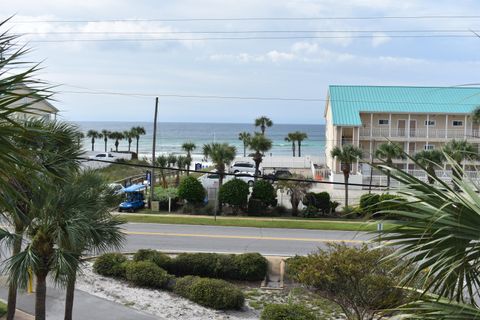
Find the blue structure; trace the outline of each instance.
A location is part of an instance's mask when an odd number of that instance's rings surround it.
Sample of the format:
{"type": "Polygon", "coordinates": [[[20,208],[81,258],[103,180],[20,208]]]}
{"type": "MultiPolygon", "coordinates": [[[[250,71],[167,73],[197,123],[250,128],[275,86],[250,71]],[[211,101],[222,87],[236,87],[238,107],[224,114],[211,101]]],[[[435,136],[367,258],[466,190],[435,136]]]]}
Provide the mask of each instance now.
{"type": "Polygon", "coordinates": [[[146,186],[141,184],[136,184],[128,187],[124,189],[126,196],[126,200],[119,205],[119,212],[125,211],[130,212],[134,212],[145,207],[145,202],[144,191],[146,190],[146,186]]]}

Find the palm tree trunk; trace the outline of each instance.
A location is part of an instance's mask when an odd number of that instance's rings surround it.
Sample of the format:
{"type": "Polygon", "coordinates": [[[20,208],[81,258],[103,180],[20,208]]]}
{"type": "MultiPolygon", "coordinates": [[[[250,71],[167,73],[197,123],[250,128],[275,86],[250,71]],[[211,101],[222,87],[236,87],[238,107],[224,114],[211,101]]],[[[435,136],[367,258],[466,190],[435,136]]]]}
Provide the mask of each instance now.
{"type": "Polygon", "coordinates": [[[118,147],[119,143],[117,139],[115,143],[116,151],[117,153],[118,151],[118,147]]]}
{"type": "Polygon", "coordinates": [[[349,174],[350,173],[344,173],[345,191],[345,207],[348,208],[348,196],[349,196],[348,192],[349,174]]]}
{"type": "Polygon", "coordinates": [[[264,126],[266,125],[262,125],[261,128],[262,135],[264,135],[266,127],[264,126]]]}
{"type": "Polygon", "coordinates": [[[219,191],[221,187],[223,184],[224,176],[224,172],[219,172],[219,184],[217,193],[216,197],[217,199],[217,203],[218,213],[221,213],[222,209],[222,204],[219,200],[219,191]]]}
{"type": "Polygon", "coordinates": [[[292,141],[292,149],[293,157],[295,157],[295,153],[296,149],[295,151],[296,147],[295,149],[295,143],[296,142],[292,141]]]}
{"type": "Polygon", "coordinates": [[[255,164],[255,168],[254,181],[257,181],[257,176],[259,172],[259,168],[260,162],[258,160],[254,160],[255,164]]]}
{"type": "Polygon", "coordinates": [[[131,145],[132,141],[130,139],[128,142],[128,152],[132,151],[131,150],[131,145]]]}
{"type": "Polygon", "coordinates": [[[136,139],[136,152],[138,158],[139,148],[139,136],[137,136],[136,139]]]}
{"type": "Polygon", "coordinates": [[[37,282],[36,287],[35,313],[35,320],[46,320],[46,282],[47,272],[45,271],[40,271],[36,273],[37,282]]]}
{"type": "Polygon", "coordinates": [[[247,146],[244,142],[244,157],[246,157],[246,152],[247,146]]]}
{"type": "Polygon", "coordinates": [[[64,320],[72,320],[73,311],[74,299],[75,285],[76,279],[76,275],[73,276],[73,277],[69,279],[66,288],[65,312],[64,320]]]}
{"type": "Polygon", "coordinates": [[[93,137],[91,141],[92,145],[92,151],[94,151],[94,147],[95,141],[93,137]]]}
{"type": "MultiPolygon", "coordinates": [[[[10,283],[9,286],[8,296],[7,307],[7,320],[13,320],[15,315],[16,307],[17,290],[17,286],[13,283],[10,283]]],[[[12,256],[16,255],[16,254],[20,253],[21,249],[22,239],[22,235],[17,229],[16,234],[17,238],[14,241],[12,251],[12,256]]]]}
{"type": "Polygon", "coordinates": [[[109,140],[104,140],[105,146],[105,152],[107,152],[107,141],[109,140]]]}
{"type": "Polygon", "coordinates": [[[301,142],[302,141],[298,140],[298,157],[301,157],[301,142]]]}

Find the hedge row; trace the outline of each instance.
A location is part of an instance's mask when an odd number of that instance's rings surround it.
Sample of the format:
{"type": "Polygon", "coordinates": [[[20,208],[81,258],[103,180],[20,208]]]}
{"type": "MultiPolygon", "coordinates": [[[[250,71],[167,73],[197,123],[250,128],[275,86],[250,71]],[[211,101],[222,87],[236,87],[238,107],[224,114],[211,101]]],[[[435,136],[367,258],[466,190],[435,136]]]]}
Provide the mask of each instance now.
{"type": "Polygon", "coordinates": [[[134,257],[134,261],[150,261],[154,263],[158,266],[177,276],[185,276],[190,275],[204,277],[208,277],[232,280],[255,281],[259,281],[264,279],[267,273],[268,263],[266,259],[261,255],[257,253],[248,253],[236,255],[226,255],[211,253],[185,253],[179,254],[176,258],[172,258],[158,251],[146,249],[142,249],[137,252],[134,257]]]}
{"type": "Polygon", "coordinates": [[[312,312],[303,305],[295,304],[268,304],[264,309],[261,314],[260,320],[316,320],[317,318],[312,312]]]}
{"type": "Polygon", "coordinates": [[[241,290],[234,285],[223,280],[204,278],[193,276],[187,276],[177,280],[174,288],[174,292],[181,296],[199,304],[203,306],[219,310],[237,309],[241,309],[244,304],[244,296],[241,290]]]}

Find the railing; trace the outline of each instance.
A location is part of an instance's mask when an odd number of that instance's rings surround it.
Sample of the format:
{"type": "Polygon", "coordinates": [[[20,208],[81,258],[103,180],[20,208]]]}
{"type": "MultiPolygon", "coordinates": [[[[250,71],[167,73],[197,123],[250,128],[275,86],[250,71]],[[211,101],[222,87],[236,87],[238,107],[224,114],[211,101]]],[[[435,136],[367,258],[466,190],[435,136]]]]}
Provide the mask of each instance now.
{"type": "Polygon", "coordinates": [[[422,138],[429,138],[433,139],[438,138],[455,139],[476,138],[480,138],[480,130],[467,130],[467,132],[463,129],[439,129],[429,128],[428,130],[425,128],[420,128],[412,129],[408,130],[403,128],[390,128],[392,129],[381,127],[374,127],[372,128],[360,128],[360,137],[369,137],[371,136],[376,138],[381,137],[399,137],[422,138]]]}

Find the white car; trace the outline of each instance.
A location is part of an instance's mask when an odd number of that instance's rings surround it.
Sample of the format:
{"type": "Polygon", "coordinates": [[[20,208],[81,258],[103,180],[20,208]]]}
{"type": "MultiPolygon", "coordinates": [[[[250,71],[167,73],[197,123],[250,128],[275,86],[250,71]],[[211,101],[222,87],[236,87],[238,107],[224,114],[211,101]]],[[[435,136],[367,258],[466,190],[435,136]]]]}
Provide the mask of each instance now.
{"type": "Polygon", "coordinates": [[[253,187],[254,181],[254,174],[250,172],[237,172],[234,177],[235,179],[239,179],[245,181],[248,185],[249,187],[253,187]]]}
{"type": "Polygon", "coordinates": [[[106,160],[113,160],[117,157],[114,156],[110,153],[100,153],[95,155],[89,156],[89,159],[106,160]]]}
{"type": "MultiPolygon", "coordinates": [[[[219,184],[219,174],[216,172],[211,172],[209,173],[204,175],[198,178],[202,185],[205,189],[214,188],[218,188],[219,184]]],[[[249,187],[253,186],[254,182],[254,177],[253,173],[247,172],[239,172],[234,175],[236,176],[229,175],[225,175],[223,181],[224,183],[232,179],[240,179],[246,182],[249,186],[249,187]]]]}
{"type": "Polygon", "coordinates": [[[112,191],[113,194],[116,195],[122,194],[125,193],[123,185],[118,183],[112,183],[108,184],[108,186],[112,191]]]}
{"type": "Polygon", "coordinates": [[[255,164],[254,164],[250,162],[242,161],[238,161],[233,163],[229,170],[230,173],[247,172],[255,173],[255,164]]]}

